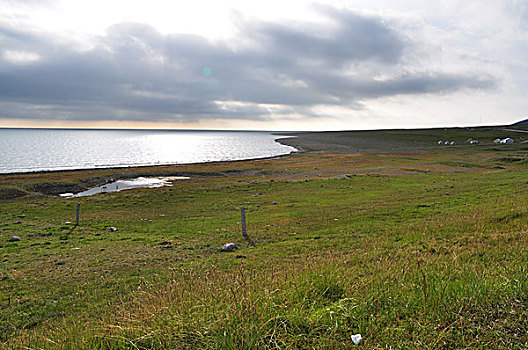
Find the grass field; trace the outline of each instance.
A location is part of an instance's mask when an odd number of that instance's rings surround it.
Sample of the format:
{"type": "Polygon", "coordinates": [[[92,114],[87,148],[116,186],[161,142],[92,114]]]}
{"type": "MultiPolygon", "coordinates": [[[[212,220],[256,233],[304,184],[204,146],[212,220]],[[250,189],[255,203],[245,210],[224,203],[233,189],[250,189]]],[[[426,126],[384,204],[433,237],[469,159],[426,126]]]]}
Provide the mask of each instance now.
{"type": "MultiPolygon", "coordinates": [[[[528,144],[496,145],[489,141],[512,134],[497,128],[480,128],[300,135],[287,141],[310,152],[269,160],[146,168],[8,175],[0,175],[0,347],[8,349],[281,349],[285,348],[438,349],[528,349],[528,144]],[[59,198],[56,193],[98,185],[110,179],[150,175],[190,175],[190,180],[175,182],[171,188],[139,189],[79,198],[59,198]],[[254,245],[241,236],[240,209],[246,207],[248,233],[254,245]],[[456,147],[436,146],[437,139],[456,139],[456,147]],[[221,246],[234,241],[240,248],[230,253],[221,252],[221,246]],[[80,225],[74,228],[76,204],[81,203],[80,225]],[[478,145],[466,145],[468,136],[485,141],[478,145]],[[357,346],[350,336],[359,332],[364,340],[357,346]],[[19,242],[7,241],[14,235],[21,237],[19,242]]],[[[519,142],[528,137],[520,133],[514,136],[519,142]]]]}

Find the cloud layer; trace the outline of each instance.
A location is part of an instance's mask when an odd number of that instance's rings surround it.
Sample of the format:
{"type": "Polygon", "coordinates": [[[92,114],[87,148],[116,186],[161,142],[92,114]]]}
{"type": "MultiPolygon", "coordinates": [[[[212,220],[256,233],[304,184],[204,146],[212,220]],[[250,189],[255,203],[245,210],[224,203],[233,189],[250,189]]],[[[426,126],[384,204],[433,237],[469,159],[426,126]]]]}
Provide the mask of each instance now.
{"type": "Polygon", "coordinates": [[[47,33],[40,33],[0,22],[0,117],[40,119],[189,122],[213,120],[270,120],[298,116],[319,117],[320,106],[361,109],[365,101],[402,95],[448,94],[462,90],[483,90],[496,88],[500,80],[482,64],[476,69],[473,58],[456,57],[455,64],[443,64],[443,53],[431,51],[437,49],[410,33],[403,22],[358,12],[321,8],[328,20],[325,24],[296,22],[285,24],[255,21],[238,23],[238,35],[228,42],[210,41],[200,36],[176,34],[162,35],[151,26],[134,23],[123,23],[110,27],[104,36],[91,37],[82,43],[47,33]]]}

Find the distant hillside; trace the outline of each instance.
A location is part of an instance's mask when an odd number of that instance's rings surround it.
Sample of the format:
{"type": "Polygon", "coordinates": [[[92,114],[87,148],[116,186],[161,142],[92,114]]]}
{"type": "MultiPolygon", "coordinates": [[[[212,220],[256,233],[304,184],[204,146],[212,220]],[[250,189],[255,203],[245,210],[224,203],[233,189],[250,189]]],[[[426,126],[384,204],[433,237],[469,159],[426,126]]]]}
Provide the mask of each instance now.
{"type": "Polygon", "coordinates": [[[520,121],[513,124],[511,126],[521,127],[525,128],[528,127],[528,119],[527,119],[520,121]]]}

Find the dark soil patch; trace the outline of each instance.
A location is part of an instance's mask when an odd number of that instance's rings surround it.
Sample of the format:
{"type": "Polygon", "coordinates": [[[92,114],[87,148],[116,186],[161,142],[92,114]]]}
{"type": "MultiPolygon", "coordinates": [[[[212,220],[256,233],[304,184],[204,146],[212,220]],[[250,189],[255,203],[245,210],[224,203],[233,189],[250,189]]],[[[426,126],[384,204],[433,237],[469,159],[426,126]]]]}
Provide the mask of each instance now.
{"type": "Polygon", "coordinates": [[[27,192],[25,192],[16,188],[0,188],[0,199],[12,199],[22,197],[27,195],[27,192]]]}
{"type": "Polygon", "coordinates": [[[75,182],[47,182],[45,183],[37,183],[26,185],[25,187],[28,191],[40,193],[47,195],[58,195],[62,193],[75,193],[83,191],[87,189],[75,182]]]}

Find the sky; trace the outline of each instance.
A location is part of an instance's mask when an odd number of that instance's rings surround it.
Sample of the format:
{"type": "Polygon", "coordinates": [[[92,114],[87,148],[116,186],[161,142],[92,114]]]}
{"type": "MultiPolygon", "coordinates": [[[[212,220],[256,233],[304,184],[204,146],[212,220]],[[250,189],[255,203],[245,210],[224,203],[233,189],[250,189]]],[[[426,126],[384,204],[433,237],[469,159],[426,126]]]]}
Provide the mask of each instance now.
{"type": "Polygon", "coordinates": [[[162,0],[137,1],[131,0],[0,0],[0,127],[162,128],[268,130],[347,130],[465,126],[509,124],[528,118],[528,0],[428,1],[409,0],[303,1],[198,0],[188,1],[162,0]]]}

